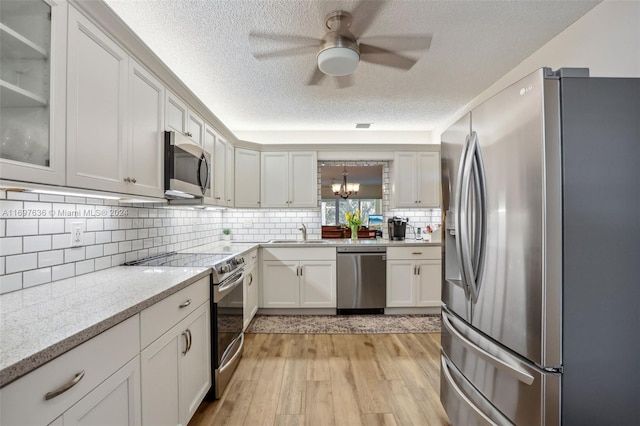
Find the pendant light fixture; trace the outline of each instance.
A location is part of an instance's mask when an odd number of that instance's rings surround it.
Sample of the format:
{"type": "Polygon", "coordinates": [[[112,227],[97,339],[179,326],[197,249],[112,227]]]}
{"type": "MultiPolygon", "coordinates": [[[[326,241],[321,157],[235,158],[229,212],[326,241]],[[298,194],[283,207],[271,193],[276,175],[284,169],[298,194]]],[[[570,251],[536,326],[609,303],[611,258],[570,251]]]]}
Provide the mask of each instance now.
{"type": "Polygon", "coordinates": [[[346,199],[352,194],[358,194],[360,183],[347,183],[347,177],[348,173],[345,164],[344,169],[342,173],[343,177],[343,183],[341,184],[337,183],[332,185],[332,190],[336,196],[340,196],[341,198],[346,199]]]}

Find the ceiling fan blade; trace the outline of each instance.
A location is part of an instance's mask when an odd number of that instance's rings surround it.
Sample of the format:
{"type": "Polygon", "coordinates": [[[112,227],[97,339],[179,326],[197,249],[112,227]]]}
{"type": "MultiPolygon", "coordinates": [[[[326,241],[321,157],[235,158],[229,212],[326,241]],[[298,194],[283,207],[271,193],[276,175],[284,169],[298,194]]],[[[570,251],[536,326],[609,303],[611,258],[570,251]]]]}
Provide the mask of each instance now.
{"type": "Polygon", "coordinates": [[[360,60],[366,62],[397,68],[408,70],[418,61],[408,57],[402,56],[396,53],[386,49],[361,43],[360,46],[360,60]]]}
{"type": "Polygon", "coordinates": [[[293,43],[307,45],[315,44],[316,47],[321,43],[321,39],[305,36],[285,34],[277,34],[263,33],[249,32],[249,40],[267,40],[280,42],[293,43]]]}
{"type": "Polygon", "coordinates": [[[429,49],[431,44],[432,38],[432,34],[423,34],[421,35],[407,35],[409,36],[397,35],[364,37],[359,40],[359,42],[391,51],[425,51],[429,49]]]}
{"type": "Polygon", "coordinates": [[[353,21],[350,28],[350,32],[357,36],[363,35],[372,23],[384,5],[384,1],[376,0],[361,0],[350,13],[353,17],[353,21]]]}
{"type": "Polygon", "coordinates": [[[343,88],[349,87],[354,85],[354,81],[353,76],[352,74],[348,75],[335,77],[338,84],[338,88],[342,89],[343,88]]]}
{"type": "Polygon", "coordinates": [[[326,76],[320,69],[316,67],[314,72],[311,77],[307,83],[307,85],[311,86],[314,85],[318,85],[326,76]]]}
{"type": "Polygon", "coordinates": [[[278,57],[295,56],[306,54],[313,52],[315,52],[318,48],[317,44],[312,46],[300,46],[291,48],[272,51],[259,53],[253,53],[254,58],[261,60],[262,59],[266,59],[278,57]]]}

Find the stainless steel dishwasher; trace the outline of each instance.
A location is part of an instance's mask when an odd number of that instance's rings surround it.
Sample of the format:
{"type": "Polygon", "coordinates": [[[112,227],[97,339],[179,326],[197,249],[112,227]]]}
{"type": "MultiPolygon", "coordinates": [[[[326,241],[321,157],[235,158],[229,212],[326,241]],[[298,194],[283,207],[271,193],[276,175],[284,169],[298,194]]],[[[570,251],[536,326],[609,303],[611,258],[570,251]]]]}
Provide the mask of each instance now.
{"type": "Polygon", "coordinates": [[[337,314],[383,314],[386,303],[386,247],[357,245],[357,246],[337,247],[337,314]]]}

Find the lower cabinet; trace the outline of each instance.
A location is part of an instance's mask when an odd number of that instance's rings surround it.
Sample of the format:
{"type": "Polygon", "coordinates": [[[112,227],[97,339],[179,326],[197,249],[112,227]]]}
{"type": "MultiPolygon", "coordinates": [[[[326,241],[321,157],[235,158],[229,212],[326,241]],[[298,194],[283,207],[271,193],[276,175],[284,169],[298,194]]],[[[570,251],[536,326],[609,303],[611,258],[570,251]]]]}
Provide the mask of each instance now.
{"type": "Polygon", "coordinates": [[[262,307],[267,308],[336,308],[336,271],[335,248],[328,249],[308,248],[299,249],[279,248],[274,249],[264,249],[262,276],[262,307]]]}
{"type": "Polygon", "coordinates": [[[257,265],[253,264],[245,269],[244,290],[245,301],[243,309],[243,330],[245,330],[257,312],[258,308],[259,291],[258,274],[257,265]]]}
{"type": "Polygon", "coordinates": [[[210,304],[208,300],[143,350],[141,354],[142,398],[142,424],[147,425],[186,425],[211,386],[210,337],[210,304]]]}
{"type": "Polygon", "coordinates": [[[439,307],[441,302],[441,255],[439,247],[389,247],[387,251],[387,307],[439,307]]]}
{"type": "Polygon", "coordinates": [[[45,425],[49,424],[68,425],[101,424],[136,425],[141,424],[140,411],[140,327],[139,314],[117,325],[11,383],[0,390],[0,425],[45,425]]]}

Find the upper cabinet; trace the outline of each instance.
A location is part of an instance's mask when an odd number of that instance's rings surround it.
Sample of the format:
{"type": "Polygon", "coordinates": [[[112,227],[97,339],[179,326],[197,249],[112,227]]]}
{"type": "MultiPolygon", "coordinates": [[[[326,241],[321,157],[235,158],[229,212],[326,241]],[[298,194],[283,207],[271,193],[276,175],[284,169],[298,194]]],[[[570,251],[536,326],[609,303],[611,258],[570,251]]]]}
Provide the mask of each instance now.
{"type": "Polygon", "coordinates": [[[1,0],[0,5],[0,110],[0,178],[55,184],[65,184],[65,112],[66,90],[66,46],[67,2],[1,0]]]}
{"type": "Polygon", "coordinates": [[[166,95],[166,130],[180,133],[190,138],[191,141],[201,146],[203,145],[205,136],[205,125],[204,120],[193,111],[179,98],[167,90],[166,95]]]}
{"type": "Polygon", "coordinates": [[[213,164],[213,189],[214,204],[221,206],[232,207],[234,204],[234,196],[233,192],[234,184],[233,180],[234,170],[234,155],[233,146],[216,134],[214,143],[213,164]]]}
{"type": "Polygon", "coordinates": [[[317,153],[313,151],[303,151],[299,152],[261,152],[261,207],[268,208],[298,207],[302,208],[317,207],[318,184],[317,179],[317,153]]]}
{"type": "Polygon", "coordinates": [[[440,206],[440,156],[438,152],[398,152],[394,155],[393,168],[393,177],[391,191],[392,208],[436,208],[440,206]]]}
{"type": "Polygon", "coordinates": [[[235,149],[235,207],[242,208],[256,208],[260,207],[260,152],[241,148],[235,149]]]}
{"type": "Polygon", "coordinates": [[[164,86],[127,55],[125,51],[76,10],[71,8],[69,12],[67,136],[67,185],[143,195],[162,197],[162,157],[164,118],[164,86]]]}

